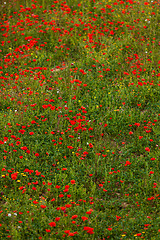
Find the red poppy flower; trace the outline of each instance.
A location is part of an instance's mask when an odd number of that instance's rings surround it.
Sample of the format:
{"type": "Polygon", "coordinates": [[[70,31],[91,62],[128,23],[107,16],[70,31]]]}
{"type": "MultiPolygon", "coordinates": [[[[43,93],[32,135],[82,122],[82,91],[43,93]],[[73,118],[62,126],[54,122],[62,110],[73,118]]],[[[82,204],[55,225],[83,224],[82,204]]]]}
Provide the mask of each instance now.
{"type": "Polygon", "coordinates": [[[75,184],[75,180],[71,180],[71,182],[70,180],[71,184],[75,184]]]}
{"type": "Polygon", "coordinates": [[[69,146],[67,146],[67,148],[72,149],[75,147],[69,146]]]}
{"type": "Polygon", "coordinates": [[[83,221],[89,220],[88,219],[88,218],[84,216],[81,217],[83,221]]]}
{"type": "Polygon", "coordinates": [[[122,217],[116,215],[117,222],[118,221],[120,221],[118,220],[122,217]]]}
{"type": "Polygon", "coordinates": [[[84,230],[88,232],[86,233],[93,234],[95,233],[93,232],[94,228],[93,228],[86,226],[85,225],[84,230]]]}
{"type": "Polygon", "coordinates": [[[62,198],[65,196],[62,194],[60,194],[59,197],[62,198]]]}
{"type": "Polygon", "coordinates": [[[92,148],[93,148],[93,144],[89,143],[89,147],[92,148]]]}
{"type": "Polygon", "coordinates": [[[139,136],[139,139],[142,139],[143,137],[144,136],[139,136]]]}
{"type": "Polygon", "coordinates": [[[44,205],[39,206],[43,209],[45,209],[47,207],[44,205]]]}
{"type": "Polygon", "coordinates": [[[54,222],[52,222],[48,224],[52,227],[55,227],[56,225],[56,223],[54,222]]]}
{"type": "Polygon", "coordinates": [[[111,229],[113,228],[108,228],[109,231],[113,230],[111,229]]]}
{"type": "Polygon", "coordinates": [[[70,218],[72,219],[76,219],[78,216],[79,215],[74,215],[70,218]]]}
{"type": "Polygon", "coordinates": [[[13,173],[12,175],[11,173],[11,178],[14,180],[18,179],[17,178],[17,173],[13,173]]]}
{"type": "Polygon", "coordinates": [[[132,164],[128,161],[126,161],[125,166],[131,165],[132,164]]]}
{"type": "Polygon", "coordinates": [[[151,152],[150,151],[150,150],[147,146],[145,149],[145,151],[151,152]]]}
{"type": "Polygon", "coordinates": [[[142,234],[141,233],[137,233],[136,236],[141,236],[142,234]]]}

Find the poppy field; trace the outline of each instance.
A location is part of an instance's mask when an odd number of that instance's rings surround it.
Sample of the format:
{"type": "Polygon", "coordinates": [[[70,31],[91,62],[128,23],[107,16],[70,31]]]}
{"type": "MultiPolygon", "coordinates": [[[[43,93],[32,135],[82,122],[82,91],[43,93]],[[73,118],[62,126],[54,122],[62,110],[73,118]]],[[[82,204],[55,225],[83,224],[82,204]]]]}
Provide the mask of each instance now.
{"type": "Polygon", "coordinates": [[[0,11],[0,163],[0,239],[27,240],[46,239],[107,240],[130,240],[135,239],[156,240],[160,239],[160,136],[160,1],[142,0],[84,0],[46,0],[2,0],[0,11]]]}

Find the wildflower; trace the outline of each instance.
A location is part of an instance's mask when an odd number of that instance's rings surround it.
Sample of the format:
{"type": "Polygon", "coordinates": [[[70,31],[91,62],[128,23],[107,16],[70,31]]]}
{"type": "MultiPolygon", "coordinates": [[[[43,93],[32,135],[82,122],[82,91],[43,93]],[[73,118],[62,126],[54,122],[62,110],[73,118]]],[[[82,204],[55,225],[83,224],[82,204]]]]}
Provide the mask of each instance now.
{"type": "Polygon", "coordinates": [[[88,211],[85,213],[89,215],[91,214],[93,210],[91,211],[92,210],[88,211]]]}
{"type": "Polygon", "coordinates": [[[75,147],[69,146],[67,146],[67,148],[72,149],[75,147]]]}
{"type": "Polygon", "coordinates": [[[132,164],[128,161],[126,161],[125,166],[131,165],[132,164]]]}
{"type": "Polygon", "coordinates": [[[139,139],[142,139],[143,137],[144,136],[139,136],[139,139]]]}
{"type": "Polygon", "coordinates": [[[111,229],[113,228],[108,228],[109,231],[113,230],[111,229]]]}
{"type": "Polygon", "coordinates": [[[151,152],[150,151],[150,150],[147,146],[145,149],[145,151],[151,152]]]}
{"type": "Polygon", "coordinates": [[[71,180],[71,182],[70,180],[71,184],[75,184],[75,180],[71,180]]]}
{"type": "Polygon", "coordinates": [[[17,175],[19,174],[16,173],[15,173],[11,174],[11,176],[12,180],[16,180],[17,179],[17,175]]]}
{"type": "Polygon", "coordinates": [[[81,217],[83,221],[89,220],[88,219],[88,217],[83,216],[81,217]]]}
{"type": "Polygon", "coordinates": [[[116,215],[116,219],[118,222],[121,218],[121,217],[116,215]]]}
{"type": "Polygon", "coordinates": [[[95,229],[87,226],[86,225],[83,229],[86,231],[88,232],[86,233],[93,234],[94,234],[93,230],[95,229]]]}
{"type": "Polygon", "coordinates": [[[65,196],[63,194],[59,194],[59,197],[62,198],[65,196]]]}
{"type": "Polygon", "coordinates": [[[28,133],[31,135],[32,135],[35,133],[33,132],[28,133]]]}
{"type": "Polygon", "coordinates": [[[140,233],[138,233],[134,236],[141,236],[143,234],[140,233]]]}
{"type": "Polygon", "coordinates": [[[41,208],[44,209],[47,207],[44,205],[40,205],[41,208]]]}
{"type": "Polygon", "coordinates": [[[89,143],[89,147],[92,148],[93,148],[93,144],[89,143]]]}
{"type": "Polygon", "coordinates": [[[52,227],[55,227],[56,225],[56,223],[55,222],[51,222],[48,224],[52,227]]]}

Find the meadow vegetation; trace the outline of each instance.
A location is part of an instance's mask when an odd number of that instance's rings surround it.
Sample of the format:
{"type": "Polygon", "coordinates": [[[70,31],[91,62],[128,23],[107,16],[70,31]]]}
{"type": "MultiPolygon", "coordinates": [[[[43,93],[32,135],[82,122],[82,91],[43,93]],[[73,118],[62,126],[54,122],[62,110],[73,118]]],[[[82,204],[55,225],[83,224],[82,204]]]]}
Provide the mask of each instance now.
{"type": "Polygon", "coordinates": [[[160,22],[160,2],[147,0],[107,0],[60,0],[54,1],[46,0],[1,0],[0,19],[0,158],[0,239],[27,240],[46,239],[106,240],[138,239],[155,240],[160,239],[160,196],[159,192],[160,180],[159,176],[160,164],[160,38],[159,30],[160,22]]]}

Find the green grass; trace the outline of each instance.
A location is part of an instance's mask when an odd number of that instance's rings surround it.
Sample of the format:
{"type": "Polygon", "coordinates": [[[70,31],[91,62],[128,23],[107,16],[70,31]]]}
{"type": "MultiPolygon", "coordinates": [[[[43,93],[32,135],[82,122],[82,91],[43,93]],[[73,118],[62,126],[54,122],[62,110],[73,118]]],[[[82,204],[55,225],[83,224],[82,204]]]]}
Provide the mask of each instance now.
{"type": "Polygon", "coordinates": [[[0,239],[24,239],[93,239],[97,240],[108,239],[117,240],[126,239],[130,240],[135,239],[158,240],[160,236],[159,187],[160,179],[159,175],[160,139],[160,74],[159,25],[160,21],[159,6],[159,1],[100,1],[94,0],[80,1],[26,1],[6,0],[6,2],[1,1],[0,20],[1,29],[0,36],[0,144],[1,159],[0,166],[1,171],[0,180],[0,239]]]}

